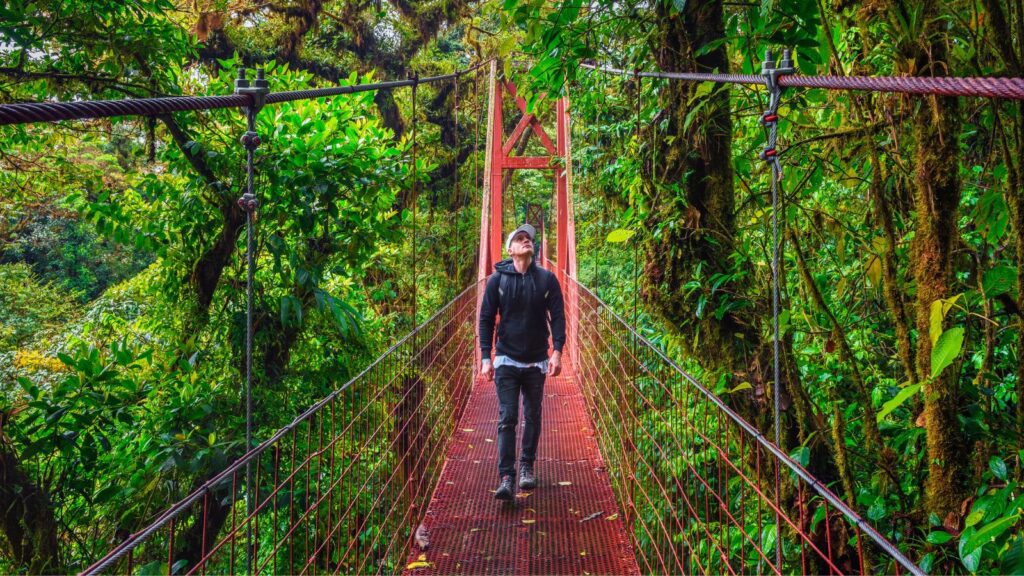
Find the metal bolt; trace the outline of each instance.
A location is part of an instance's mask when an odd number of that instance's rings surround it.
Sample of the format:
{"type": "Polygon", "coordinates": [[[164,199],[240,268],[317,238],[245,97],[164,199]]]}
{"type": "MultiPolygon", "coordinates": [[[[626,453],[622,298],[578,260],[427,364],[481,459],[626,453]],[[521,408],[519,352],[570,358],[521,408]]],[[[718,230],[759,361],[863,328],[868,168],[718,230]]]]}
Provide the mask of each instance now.
{"type": "Polygon", "coordinates": [[[782,58],[779,63],[778,67],[784,69],[793,68],[794,64],[792,57],[792,51],[789,49],[784,49],[782,58]]]}
{"type": "Polygon", "coordinates": [[[236,92],[241,88],[247,88],[251,85],[247,77],[247,71],[244,67],[238,69],[238,76],[235,82],[235,86],[236,92]]]}
{"type": "Polygon", "coordinates": [[[269,84],[265,77],[265,72],[263,68],[256,68],[256,78],[253,83],[253,87],[260,89],[269,89],[269,84]]]}

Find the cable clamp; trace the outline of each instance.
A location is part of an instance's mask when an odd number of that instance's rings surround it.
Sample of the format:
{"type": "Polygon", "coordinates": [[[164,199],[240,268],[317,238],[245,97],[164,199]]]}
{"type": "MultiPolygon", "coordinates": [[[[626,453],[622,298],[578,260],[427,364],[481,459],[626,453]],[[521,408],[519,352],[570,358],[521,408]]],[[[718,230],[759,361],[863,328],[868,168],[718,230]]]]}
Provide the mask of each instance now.
{"type": "Polygon", "coordinates": [[[775,120],[777,120],[777,113],[783,88],[779,83],[779,78],[785,75],[790,75],[795,74],[796,70],[792,58],[792,54],[790,49],[784,49],[782,59],[777,64],[770,49],[765,52],[765,59],[762,63],[761,76],[764,78],[765,84],[769,91],[770,97],[769,106],[764,116],[776,116],[775,120]]]}
{"type": "Polygon", "coordinates": [[[247,78],[247,70],[244,68],[239,68],[238,77],[235,81],[235,94],[242,94],[250,96],[252,100],[251,108],[255,114],[265,105],[266,97],[270,92],[269,83],[264,76],[264,68],[256,68],[256,77],[251,83],[247,78]]]}
{"type": "Polygon", "coordinates": [[[259,201],[255,195],[247,192],[238,199],[237,204],[245,213],[250,214],[255,212],[259,205],[259,201]]]}
{"type": "Polygon", "coordinates": [[[256,149],[261,145],[261,140],[257,133],[252,131],[247,131],[240,137],[240,142],[246,149],[251,151],[256,149]]]}

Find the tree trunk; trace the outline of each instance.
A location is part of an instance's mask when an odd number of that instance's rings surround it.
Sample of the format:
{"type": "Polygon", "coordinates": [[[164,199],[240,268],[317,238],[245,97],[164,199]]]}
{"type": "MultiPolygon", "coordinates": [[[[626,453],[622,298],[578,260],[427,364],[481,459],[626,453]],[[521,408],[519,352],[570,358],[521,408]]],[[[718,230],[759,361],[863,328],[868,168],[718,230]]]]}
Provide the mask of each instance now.
{"type": "MultiPolygon", "coordinates": [[[[883,281],[883,292],[887,308],[893,320],[899,355],[905,376],[910,383],[917,383],[922,376],[916,372],[913,348],[903,293],[899,285],[896,249],[898,241],[892,212],[893,208],[888,198],[888,192],[885,188],[881,172],[881,164],[876,151],[871,150],[872,175],[870,192],[876,217],[882,224],[885,242],[880,259],[883,281]]],[[[874,146],[872,141],[867,145],[874,146]]]]}
{"type": "Polygon", "coordinates": [[[59,563],[57,524],[52,503],[47,493],[28,477],[9,443],[3,442],[0,446],[0,520],[10,556],[19,568],[31,574],[53,573],[63,571],[59,563]]]}
{"type": "MultiPolygon", "coordinates": [[[[929,474],[926,484],[926,508],[942,518],[956,511],[967,492],[965,484],[965,445],[957,414],[959,399],[956,375],[949,370],[930,380],[932,345],[930,334],[930,312],[932,303],[949,296],[952,277],[952,250],[958,239],[957,216],[961,193],[957,163],[958,151],[959,105],[956,99],[930,96],[924,99],[915,119],[914,133],[917,146],[914,202],[916,210],[916,229],[913,247],[915,258],[913,272],[917,287],[915,316],[918,333],[916,356],[919,373],[926,377],[923,388],[929,474]]],[[[925,75],[948,75],[946,61],[946,38],[939,28],[944,25],[938,17],[938,2],[926,1],[923,17],[927,22],[924,45],[919,45],[914,69],[925,75]]]]}
{"type": "MultiPolygon", "coordinates": [[[[662,104],[669,117],[667,145],[659,152],[658,186],[660,190],[671,191],[682,185],[683,198],[665,198],[653,203],[647,222],[649,229],[660,229],[660,234],[647,240],[645,274],[648,283],[641,293],[650,310],[680,332],[685,345],[713,371],[731,371],[744,361],[743,342],[756,342],[757,334],[750,324],[742,323],[730,312],[718,320],[713,313],[715,304],[709,304],[709,310],[698,312],[696,299],[680,297],[684,285],[694,278],[698,267],[705,279],[716,273],[729,273],[736,234],[734,185],[731,159],[732,127],[729,90],[723,87],[704,97],[709,100],[696,118],[686,125],[696,84],[674,82],[662,89],[662,104]]],[[[694,0],[686,3],[682,12],[674,12],[672,2],[659,2],[657,8],[658,26],[655,57],[662,70],[728,73],[729,65],[724,43],[696,57],[695,51],[724,37],[722,2],[714,0],[694,0]]],[[[716,300],[736,292],[737,287],[729,281],[713,294],[707,289],[694,292],[716,300]]]]}

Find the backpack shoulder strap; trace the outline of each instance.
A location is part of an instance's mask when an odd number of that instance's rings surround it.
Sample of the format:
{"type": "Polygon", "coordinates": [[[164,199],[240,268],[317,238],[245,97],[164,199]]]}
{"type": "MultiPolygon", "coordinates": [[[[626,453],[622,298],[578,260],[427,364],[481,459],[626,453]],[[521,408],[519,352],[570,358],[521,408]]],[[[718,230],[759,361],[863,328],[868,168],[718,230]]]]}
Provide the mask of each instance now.
{"type": "Polygon", "coordinates": [[[553,276],[553,272],[542,268],[538,268],[542,273],[540,274],[541,280],[539,288],[545,302],[547,301],[550,293],[550,287],[551,283],[550,280],[553,276]]]}
{"type": "Polygon", "coordinates": [[[508,286],[509,279],[507,274],[496,272],[499,276],[499,283],[498,287],[499,295],[499,304],[504,298],[505,294],[509,289],[509,284],[508,286]]]}

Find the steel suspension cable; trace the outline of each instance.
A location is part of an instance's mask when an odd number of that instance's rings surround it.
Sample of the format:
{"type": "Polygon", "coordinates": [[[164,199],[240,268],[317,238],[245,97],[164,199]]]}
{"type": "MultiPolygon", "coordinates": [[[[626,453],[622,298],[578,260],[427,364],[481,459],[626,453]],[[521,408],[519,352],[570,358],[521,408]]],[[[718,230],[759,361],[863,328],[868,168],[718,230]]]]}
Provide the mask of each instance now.
{"type": "MultiPolygon", "coordinates": [[[[454,138],[455,142],[454,195],[456,206],[452,219],[454,223],[453,228],[453,233],[456,239],[456,254],[461,256],[461,236],[459,233],[459,217],[461,213],[462,205],[460,196],[459,167],[460,144],[459,131],[459,77],[457,72],[454,81],[454,121],[455,133],[454,138]]],[[[453,262],[453,277],[458,278],[458,264],[453,262]]]]}
{"type": "MultiPolygon", "coordinates": [[[[480,73],[478,70],[474,77],[473,81],[474,101],[476,105],[475,130],[473,149],[474,165],[474,185],[473,190],[474,194],[474,198],[479,198],[481,194],[480,170],[479,145],[480,126],[482,114],[482,108],[481,99],[479,93],[479,79],[480,73]]],[[[477,260],[482,257],[483,246],[478,246],[478,251],[477,260]]],[[[481,210],[483,210],[483,206],[481,202],[481,210]]]]}
{"type": "MultiPolygon", "coordinates": [[[[146,116],[159,116],[181,111],[247,107],[253,103],[252,97],[244,92],[228,96],[185,96],[68,102],[38,102],[7,104],[0,105],[0,125],[21,124],[27,123],[137,115],[146,116]]],[[[379,90],[386,90],[418,84],[430,84],[449,80],[457,75],[475,71],[492,60],[488,59],[457,73],[422,78],[391,81],[316,89],[267,93],[262,103],[271,104],[379,90]]]]}
{"type": "MultiPolygon", "coordinates": [[[[778,82],[780,87],[822,88],[832,90],[864,90],[882,92],[1013,99],[1024,100],[1024,78],[1008,77],[882,77],[860,76],[812,76],[796,75],[792,74],[779,77],[778,82]]],[[[698,82],[708,82],[742,84],[764,84],[762,75],[750,75],[680,72],[640,72],[639,76],[698,82]]],[[[616,68],[581,62],[581,67],[611,74],[629,74],[629,72],[616,68]]]]}
{"type": "MultiPolygon", "coordinates": [[[[635,76],[636,90],[636,108],[635,129],[636,151],[638,169],[642,176],[642,166],[643,162],[642,158],[641,135],[642,83],[642,78],[637,71],[635,76]]],[[[638,327],[638,303],[639,281],[638,239],[634,239],[634,243],[633,266],[634,264],[633,293],[633,325],[635,329],[638,327]]]]}
{"type": "MultiPolygon", "coordinates": [[[[781,351],[779,328],[780,306],[780,277],[779,188],[783,176],[777,150],[778,112],[782,89],[778,82],[780,76],[794,73],[790,51],[785,49],[782,59],[777,67],[770,51],[766,52],[765,60],[762,64],[762,76],[769,90],[770,98],[768,108],[762,115],[761,122],[768,130],[767,143],[759,157],[771,166],[772,234],[772,262],[771,266],[772,288],[773,364],[773,407],[774,443],[781,448],[780,406],[781,400],[781,371],[780,367],[781,351]]],[[[778,568],[782,566],[781,540],[779,536],[781,525],[780,512],[776,510],[776,561],[778,568]]],[[[779,464],[775,465],[775,490],[777,499],[781,492],[779,464]]]]}
{"type": "MultiPolygon", "coordinates": [[[[412,167],[411,166],[412,184],[411,202],[412,206],[412,238],[411,245],[412,267],[412,319],[411,330],[417,326],[417,280],[417,261],[416,257],[417,239],[417,205],[418,201],[417,172],[417,95],[418,75],[414,74],[411,92],[412,104],[411,151],[412,167]]],[[[416,346],[417,340],[413,340],[414,356],[418,351],[416,346]]]]}
{"type": "MultiPolygon", "coordinates": [[[[255,194],[255,152],[261,142],[256,130],[256,116],[263,105],[269,90],[269,83],[265,80],[263,69],[258,69],[256,78],[251,85],[246,78],[246,70],[241,68],[235,84],[235,94],[251,96],[251,104],[246,108],[247,130],[239,140],[246,150],[246,191],[236,203],[246,213],[246,260],[247,274],[246,297],[245,406],[245,451],[249,452],[253,447],[252,379],[253,349],[253,309],[255,274],[255,243],[254,222],[259,202],[255,194]]],[[[245,496],[247,515],[252,516],[254,509],[253,490],[254,478],[251,463],[246,463],[246,477],[245,496]]],[[[246,559],[247,572],[252,573],[254,557],[254,543],[251,523],[247,526],[246,559]]]]}

